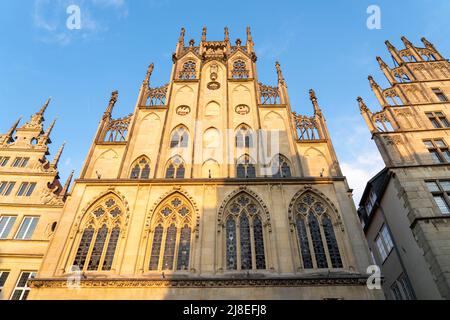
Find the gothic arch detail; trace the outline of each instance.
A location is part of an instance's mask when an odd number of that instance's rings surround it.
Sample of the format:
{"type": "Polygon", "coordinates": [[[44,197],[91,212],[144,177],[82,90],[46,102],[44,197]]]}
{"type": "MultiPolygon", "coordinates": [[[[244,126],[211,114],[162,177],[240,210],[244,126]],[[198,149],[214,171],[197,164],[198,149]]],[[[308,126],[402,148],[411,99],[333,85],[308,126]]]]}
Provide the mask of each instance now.
{"type": "Polygon", "coordinates": [[[144,234],[144,239],[147,237],[152,225],[152,219],[156,210],[160,204],[164,202],[164,200],[168,198],[172,195],[177,193],[185,197],[190,203],[192,207],[194,212],[193,211],[192,220],[196,222],[193,226],[195,233],[197,239],[199,236],[199,228],[200,222],[199,209],[194,199],[188,192],[184,190],[180,187],[176,187],[162,195],[156,200],[151,208],[148,213],[145,219],[144,234]]]}
{"type": "Polygon", "coordinates": [[[75,234],[70,238],[75,242],[74,251],[69,257],[70,266],[76,266],[82,271],[89,271],[93,272],[114,270],[117,263],[117,258],[122,247],[128,227],[129,213],[128,205],[122,196],[111,189],[99,196],[94,200],[89,203],[79,216],[74,228],[75,234]]]}
{"type": "Polygon", "coordinates": [[[222,203],[218,210],[218,232],[221,232],[221,228],[225,226],[223,219],[225,212],[226,207],[230,200],[236,196],[241,193],[246,193],[252,197],[256,200],[263,210],[264,216],[264,220],[269,232],[272,232],[272,228],[271,223],[269,210],[267,206],[258,194],[253,191],[247,187],[243,186],[227,195],[222,202],[222,203]]]}

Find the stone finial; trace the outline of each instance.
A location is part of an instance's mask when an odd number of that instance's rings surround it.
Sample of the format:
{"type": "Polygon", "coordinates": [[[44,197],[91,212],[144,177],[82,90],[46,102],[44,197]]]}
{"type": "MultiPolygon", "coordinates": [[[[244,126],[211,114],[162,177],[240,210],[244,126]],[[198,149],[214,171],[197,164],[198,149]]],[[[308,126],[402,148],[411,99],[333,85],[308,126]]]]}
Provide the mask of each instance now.
{"type": "Polygon", "coordinates": [[[202,29],[202,41],[206,41],[207,29],[208,28],[204,27],[202,29]]]}
{"type": "Polygon", "coordinates": [[[228,27],[225,27],[224,30],[224,41],[229,41],[229,31],[228,27]]]}
{"type": "Polygon", "coordinates": [[[116,90],[111,93],[111,97],[107,108],[102,119],[111,118],[114,107],[118,99],[118,94],[120,93],[116,90]]]}

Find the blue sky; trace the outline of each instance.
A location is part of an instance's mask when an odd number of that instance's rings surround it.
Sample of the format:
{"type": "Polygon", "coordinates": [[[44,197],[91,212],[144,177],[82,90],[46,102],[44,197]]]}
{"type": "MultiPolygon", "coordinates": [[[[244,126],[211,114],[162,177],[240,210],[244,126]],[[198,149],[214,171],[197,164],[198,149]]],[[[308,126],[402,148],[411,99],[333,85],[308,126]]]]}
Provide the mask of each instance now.
{"type": "Polygon", "coordinates": [[[366,181],[384,165],[359,113],[356,97],[361,95],[372,109],[379,109],[366,77],[371,73],[382,86],[387,85],[375,59],[378,54],[390,62],[384,43],[387,39],[399,48],[403,46],[400,38],[403,34],[413,43],[421,45],[419,37],[426,36],[447,58],[450,51],[449,31],[450,27],[450,0],[370,1],[358,0],[324,1],[193,1],[153,0],[9,0],[0,2],[0,131],[4,133],[21,114],[27,120],[50,95],[54,98],[47,114],[47,125],[57,115],[58,121],[52,136],[52,155],[65,140],[67,144],[60,167],[63,180],[73,168],[78,174],[112,90],[119,89],[120,95],[114,117],[125,115],[133,111],[140,85],[150,61],[155,63],[155,71],[152,78],[153,85],[165,84],[169,79],[172,64],[171,59],[181,27],[185,27],[187,40],[192,38],[199,42],[203,25],[208,26],[208,39],[223,39],[223,26],[229,26],[231,40],[238,38],[245,39],[245,26],[251,26],[258,59],[258,74],[261,81],[268,84],[276,84],[275,60],[280,60],[294,110],[302,114],[311,114],[312,110],[307,91],[314,87],[325,115],[340,162],[358,201],[366,181]],[[69,30],[66,26],[67,15],[66,8],[72,4],[78,5],[81,10],[82,30],[69,30]],[[366,26],[368,5],[377,4],[381,9],[381,30],[369,30],[366,26]]]}

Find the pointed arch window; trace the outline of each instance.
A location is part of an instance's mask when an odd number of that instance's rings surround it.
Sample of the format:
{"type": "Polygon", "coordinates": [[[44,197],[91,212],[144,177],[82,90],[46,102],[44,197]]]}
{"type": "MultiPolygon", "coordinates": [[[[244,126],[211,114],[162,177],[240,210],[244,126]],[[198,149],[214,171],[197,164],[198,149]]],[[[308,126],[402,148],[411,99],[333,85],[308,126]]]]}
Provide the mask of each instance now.
{"type": "Polygon", "coordinates": [[[236,177],[239,178],[256,178],[256,170],[255,163],[251,157],[247,155],[243,155],[242,157],[238,159],[236,166],[236,177]]]}
{"type": "Polygon", "coordinates": [[[282,155],[276,155],[273,159],[271,164],[272,172],[272,177],[277,178],[288,178],[292,176],[291,171],[290,165],[287,159],[287,158],[282,155]]]}
{"type": "Polygon", "coordinates": [[[239,59],[233,62],[232,77],[235,79],[247,79],[249,76],[249,71],[247,68],[245,61],[239,59]]]}
{"type": "Polygon", "coordinates": [[[307,192],[297,199],[294,204],[294,218],[296,234],[299,250],[300,259],[304,269],[321,268],[343,268],[343,264],[335,231],[331,217],[333,213],[329,205],[319,197],[311,192],[307,192]]]}
{"type": "Polygon", "coordinates": [[[130,175],[130,179],[149,179],[150,175],[150,162],[147,157],[141,157],[133,163],[130,175]]]}
{"type": "Polygon", "coordinates": [[[99,201],[98,204],[93,206],[94,209],[89,212],[86,220],[80,232],[81,234],[73,265],[78,267],[81,271],[109,271],[112,269],[120,237],[124,227],[124,215],[120,200],[113,196],[109,196],[99,201]]]}
{"type": "Polygon", "coordinates": [[[259,270],[266,269],[265,234],[266,234],[265,227],[263,223],[263,210],[260,204],[252,197],[246,193],[242,192],[230,200],[225,210],[224,240],[225,250],[225,262],[227,270],[259,270]]]}
{"type": "Polygon", "coordinates": [[[176,129],[175,129],[172,134],[170,144],[170,148],[187,148],[188,146],[189,139],[189,135],[185,127],[180,127],[176,129]]]}
{"type": "Polygon", "coordinates": [[[184,162],[181,157],[177,156],[170,160],[166,170],[166,178],[169,179],[183,179],[185,176],[185,166],[184,162]]]}
{"type": "Polygon", "coordinates": [[[186,80],[196,79],[196,65],[195,61],[191,60],[187,60],[183,65],[182,69],[179,73],[179,79],[186,80]]]}
{"type": "Polygon", "coordinates": [[[248,149],[253,147],[253,138],[251,130],[246,126],[244,125],[237,130],[235,139],[237,148],[244,148],[248,149]]]}
{"type": "Polygon", "coordinates": [[[163,202],[157,209],[153,221],[153,236],[148,238],[152,239],[148,269],[151,271],[162,271],[166,270],[171,271],[189,270],[192,237],[193,209],[189,201],[183,195],[176,193],[163,202]]]}

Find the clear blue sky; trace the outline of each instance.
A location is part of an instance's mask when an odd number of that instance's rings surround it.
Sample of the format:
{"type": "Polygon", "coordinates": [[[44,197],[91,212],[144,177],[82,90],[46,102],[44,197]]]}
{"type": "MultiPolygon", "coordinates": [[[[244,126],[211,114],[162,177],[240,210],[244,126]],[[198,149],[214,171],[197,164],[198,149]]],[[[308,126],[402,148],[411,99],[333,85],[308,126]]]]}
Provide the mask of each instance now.
{"type": "Polygon", "coordinates": [[[238,38],[245,39],[245,26],[251,26],[258,58],[258,73],[261,81],[268,84],[276,84],[275,61],[280,60],[287,83],[293,108],[301,114],[312,114],[312,108],[308,98],[308,89],[314,88],[324,111],[341,164],[358,201],[367,179],[384,166],[357,108],[356,97],[362,95],[373,110],[379,108],[368,84],[367,75],[372,73],[381,85],[387,85],[374,57],[378,55],[390,61],[384,45],[385,39],[402,48],[400,37],[404,35],[420,46],[420,37],[425,36],[448,58],[450,51],[450,0],[370,1],[361,0],[321,1],[188,1],[158,0],[6,0],[0,2],[0,131],[4,133],[18,116],[23,115],[26,121],[42,104],[48,96],[53,96],[53,101],[47,113],[47,125],[56,115],[59,119],[53,133],[52,155],[65,140],[67,144],[60,167],[62,179],[66,178],[72,168],[79,172],[111,92],[116,88],[121,93],[114,116],[125,115],[133,111],[139,88],[149,62],[155,62],[155,68],[152,80],[154,86],[168,82],[172,63],[171,59],[182,25],[187,29],[186,38],[199,42],[202,25],[208,26],[208,39],[223,39],[223,26],[229,26],[231,40],[238,38]],[[81,8],[82,30],[66,29],[66,8],[71,4],[77,4],[81,8]],[[375,4],[381,7],[381,30],[369,30],[366,26],[367,6],[375,4]]]}

